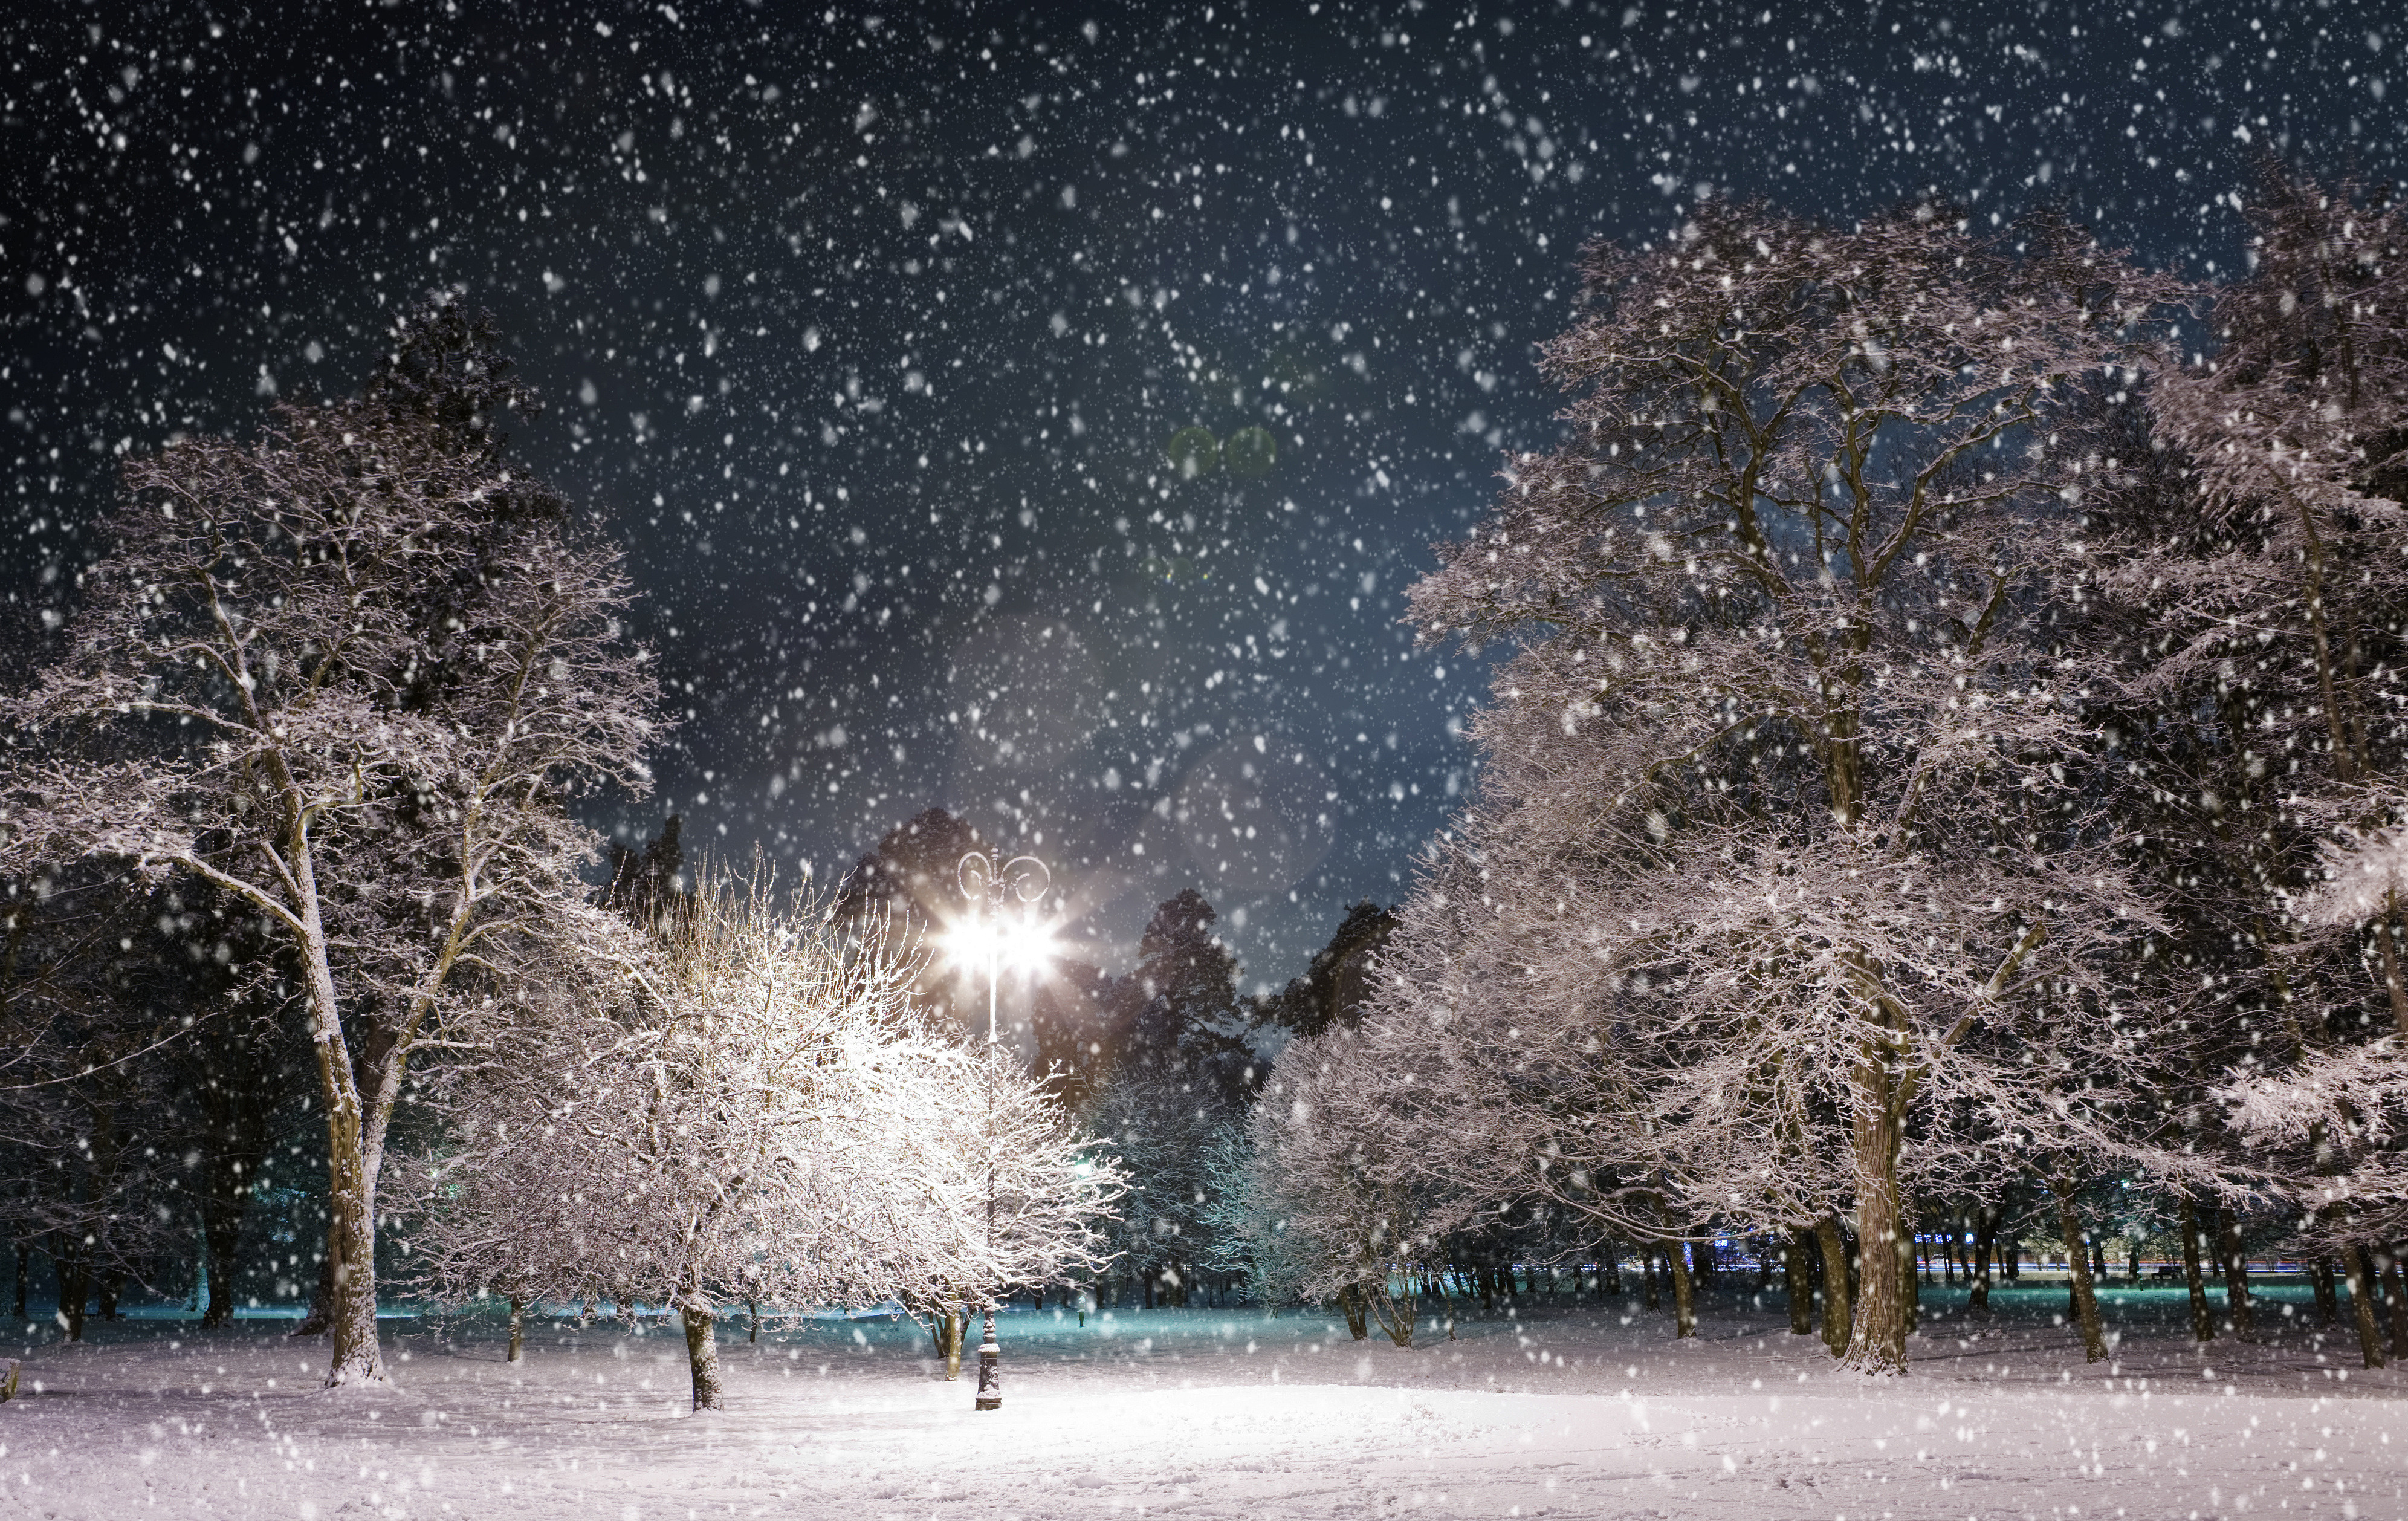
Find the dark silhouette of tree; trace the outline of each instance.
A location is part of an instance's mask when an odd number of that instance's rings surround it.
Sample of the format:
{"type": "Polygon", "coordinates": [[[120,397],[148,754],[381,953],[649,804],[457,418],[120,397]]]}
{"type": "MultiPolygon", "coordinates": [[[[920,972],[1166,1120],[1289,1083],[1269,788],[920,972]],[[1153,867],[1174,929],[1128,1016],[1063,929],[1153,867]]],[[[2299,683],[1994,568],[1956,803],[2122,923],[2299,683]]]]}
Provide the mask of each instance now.
{"type": "Polygon", "coordinates": [[[607,847],[612,873],[602,897],[604,906],[624,914],[640,926],[666,933],[674,918],[694,901],[692,888],[687,880],[681,839],[681,816],[673,813],[666,820],[660,834],[635,850],[613,842],[607,847]]]}
{"type": "Polygon", "coordinates": [[[889,933],[922,934],[956,917],[965,905],[957,873],[964,855],[985,845],[976,828],[941,807],[930,807],[887,832],[875,849],[860,857],[838,889],[837,911],[840,921],[859,921],[879,912],[890,916],[889,933]]]}
{"type": "Polygon", "coordinates": [[[1313,955],[1305,972],[1261,1002],[1256,1020],[1298,1038],[1318,1035],[1337,1023],[1354,1021],[1369,991],[1370,963],[1396,926],[1394,912],[1366,898],[1350,909],[1324,947],[1313,955]]]}

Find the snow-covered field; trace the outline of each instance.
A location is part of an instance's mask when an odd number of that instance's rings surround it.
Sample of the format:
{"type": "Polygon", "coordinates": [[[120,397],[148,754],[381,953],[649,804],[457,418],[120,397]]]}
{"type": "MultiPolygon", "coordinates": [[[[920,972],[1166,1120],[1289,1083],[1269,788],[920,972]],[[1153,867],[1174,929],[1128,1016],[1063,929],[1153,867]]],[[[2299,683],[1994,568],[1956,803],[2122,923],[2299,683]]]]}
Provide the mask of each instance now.
{"type": "Polygon", "coordinates": [[[688,1415],[682,1340],[672,1331],[536,1323],[523,1364],[509,1366],[495,1322],[390,1323],[391,1393],[329,1395],[317,1389],[323,1342],[291,1341],[274,1321],[199,1336],[189,1324],[149,1318],[103,1327],[81,1347],[23,1334],[24,1397],[0,1408],[0,1516],[337,1516],[996,1518],[1143,1514],[1245,1517],[1375,1515],[1781,1518],[2407,1516],[2408,1424],[2396,1372],[2362,1372],[2345,1325],[2317,1337],[2301,1291],[2261,1345],[2188,1345],[2178,1290],[2115,1290],[2106,1296],[2117,1360],[2086,1369],[2071,1334],[2051,1324],[2062,1289],[2024,1287],[1985,1325],[1963,1317],[1960,1296],[1931,1289],[1910,1377],[1876,1383],[1836,1371],[1816,1342],[1743,1298],[1707,1311],[1697,1341],[1675,1343],[1666,1317],[1566,1304],[1474,1319],[1408,1352],[1316,1317],[1204,1311],[1005,1316],[1006,1407],[974,1414],[972,1376],[944,1384],[910,1323],[827,1321],[726,1342],[727,1410],[688,1415]]]}

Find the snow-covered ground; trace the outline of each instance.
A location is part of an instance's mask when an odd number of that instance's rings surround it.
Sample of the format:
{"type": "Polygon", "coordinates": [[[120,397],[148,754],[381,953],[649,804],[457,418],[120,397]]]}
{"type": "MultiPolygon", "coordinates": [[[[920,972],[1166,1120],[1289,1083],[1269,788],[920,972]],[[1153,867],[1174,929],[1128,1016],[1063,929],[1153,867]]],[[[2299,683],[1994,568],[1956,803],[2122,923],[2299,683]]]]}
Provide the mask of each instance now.
{"type": "Polygon", "coordinates": [[[1241,1310],[1005,1316],[1005,1409],[974,1414],[972,1376],[944,1384],[910,1323],[827,1321],[726,1342],[727,1410],[690,1416],[681,1338],[670,1331],[536,1323],[523,1364],[509,1366],[496,1322],[390,1322],[393,1391],[330,1395],[317,1389],[324,1344],[289,1340],[284,1323],[249,1322],[208,1335],[162,1318],[105,1325],[81,1347],[24,1333],[24,1397],[0,1408],[0,1516],[341,1516],[996,1518],[1158,1514],[1208,1517],[1383,1515],[1778,1518],[2407,1516],[2408,1428],[2397,1372],[2363,1372],[2345,1325],[2318,1338],[2302,1290],[2285,1293],[2262,1345],[2188,1345],[2180,1291],[2120,1289],[2106,1296],[2117,1360],[2086,1368],[2071,1333],[2051,1324],[2062,1289],[2024,1287],[1985,1325],[1963,1317],[1961,1296],[1930,1289],[1910,1377],[1876,1382],[1837,1372],[1817,1343],[1742,1297],[1706,1313],[1698,1340],[1675,1343],[1666,1317],[1562,1304],[1474,1319],[1412,1350],[1348,1340],[1342,1323],[1241,1310]]]}

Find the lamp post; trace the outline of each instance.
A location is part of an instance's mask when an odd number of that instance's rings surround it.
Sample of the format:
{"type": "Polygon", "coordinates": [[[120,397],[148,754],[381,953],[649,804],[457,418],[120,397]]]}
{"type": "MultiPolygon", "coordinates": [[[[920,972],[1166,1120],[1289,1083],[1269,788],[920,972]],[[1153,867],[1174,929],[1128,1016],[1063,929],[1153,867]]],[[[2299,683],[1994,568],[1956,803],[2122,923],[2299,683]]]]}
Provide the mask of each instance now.
{"type": "MultiPolygon", "coordinates": [[[[1003,913],[1009,898],[1033,904],[1050,889],[1050,870],[1034,855],[1021,855],[998,865],[991,854],[973,850],[961,859],[956,873],[963,895],[978,905],[983,920],[980,938],[987,966],[989,987],[989,1017],[987,1033],[989,1171],[985,1218],[991,1245],[995,1225],[996,1160],[994,1155],[995,1064],[997,1058],[997,994],[1003,948],[1003,913]]],[[[984,1308],[982,1343],[978,1349],[979,1377],[974,1408],[982,1412],[1001,1409],[1000,1353],[996,1333],[996,1306],[991,1294],[984,1308]]]]}

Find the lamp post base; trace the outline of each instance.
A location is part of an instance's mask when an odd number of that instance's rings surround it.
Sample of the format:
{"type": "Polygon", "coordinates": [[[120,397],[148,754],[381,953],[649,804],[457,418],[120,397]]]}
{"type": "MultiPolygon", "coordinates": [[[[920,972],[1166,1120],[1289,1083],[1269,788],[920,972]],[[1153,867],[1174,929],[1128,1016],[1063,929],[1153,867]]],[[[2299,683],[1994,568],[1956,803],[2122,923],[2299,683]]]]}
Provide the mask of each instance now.
{"type": "Polygon", "coordinates": [[[978,1350],[979,1384],[973,1408],[979,1411],[1000,1410],[1002,1399],[998,1345],[996,1342],[994,1312],[990,1309],[983,1318],[983,1340],[978,1350]]]}

